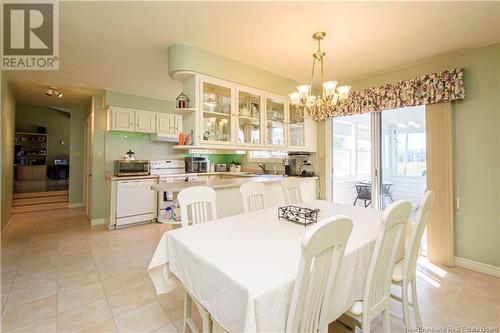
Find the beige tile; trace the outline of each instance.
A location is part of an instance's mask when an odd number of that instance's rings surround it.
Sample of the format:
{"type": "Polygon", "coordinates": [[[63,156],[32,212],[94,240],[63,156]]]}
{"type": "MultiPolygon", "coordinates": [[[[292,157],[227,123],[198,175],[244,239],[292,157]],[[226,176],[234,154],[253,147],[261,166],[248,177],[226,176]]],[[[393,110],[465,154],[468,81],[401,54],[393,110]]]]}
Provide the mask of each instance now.
{"type": "Polygon", "coordinates": [[[152,332],[157,333],[179,333],[176,326],[172,323],[170,323],[152,332]]]}
{"type": "Polygon", "coordinates": [[[91,284],[82,288],[75,289],[66,293],[58,295],[58,312],[64,312],[88,303],[94,302],[105,298],[105,296],[101,283],[97,282],[98,283],[91,284]]]}
{"type": "Polygon", "coordinates": [[[58,281],[58,292],[61,294],[78,288],[82,288],[97,282],[99,282],[99,278],[96,270],[91,270],[91,271],[79,273],[73,275],[65,276],[60,277],[58,281]]]}
{"type": "Polygon", "coordinates": [[[145,282],[139,274],[135,272],[130,272],[114,277],[112,277],[102,282],[105,291],[108,296],[114,295],[125,291],[131,289],[144,286],[146,285],[145,282]]]}
{"type": "Polygon", "coordinates": [[[169,293],[157,296],[159,301],[165,309],[170,318],[175,321],[178,319],[183,317],[184,311],[184,288],[180,287],[177,289],[169,293]]]}
{"type": "Polygon", "coordinates": [[[57,284],[55,280],[45,280],[43,279],[28,285],[24,288],[18,288],[16,285],[16,290],[12,290],[9,294],[8,299],[6,306],[7,309],[18,305],[28,303],[36,300],[43,299],[49,296],[57,295],[57,284]]]}
{"type": "Polygon", "coordinates": [[[129,312],[115,319],[119,332],[152,332],[172,322],[171,321],[163,310],[163,309],[158,302],[154,302],[129,312]]]}
{"type": "Polygon", "coordinates": [[[57,313],[57,296],[51,296],[46,298],[10,308],[5,310],[2,317],[2,330],[10,330],[28,325],[36,321],[52,317],[57,313]]]}
{"type": "Polygon", "coordinates": [[[112,262],[105,265],[101,265],[97,266],[97,270],[99,274],[101,280],[104,281],[113,277],[136,271],[133,265],[127,260],[116,262],[112,262]]]}
{"type": "Polygon", "coordinates": [[[157,301],[155,297],[148,288],[144,286],[140,286],[140,287],[128,290],[124,292],[107,297],[114,316],[116,317],[130,311],[141,307],[152,302],[157,301]]]}
{"type": "Polygon", "coordinates": [[[113,333],[118,332],[118,331],[115,324],[113,320],[105,320],[85,329],[79,332],[82,333],[113,333]]]}
{"type": "Polygon", "coordinates": [[[499,317],[500,299],[492,293],[488,294],[484,292],[478,292],[478,286],[473,287],[464,287],[454,307],[450,317],[450,323],[460,324],[466,326],[489,326],[491,327],[499,324],[499,317]]]}
{"type": "Polygon", "coordinates": [[[96,269],[93,259],[89,258],[90,259],[84,259],[75,263],[69,264],[59,267],[59,276],[64,277],[66,277],[80,273],[92,271],[96,269]]]}
{"type": "Polygon", "coordinates": [[[47,318],[36,321],[26,326],[21,327],[13,330],[12,332],[21,333],[21,332],[26,333],[56,333],[56,327],[57,319],[56,315],[51,317],[47,318]]]}
{"type": "Polygon", "coordinates": [[[103,299],[95,302],[89,303],[77,308],[59,314],[57,324],[58,332],[70,332],[81,331],[87,329],[95,324],[112,318],[111,312],[108,306],[107,301],[103,299]]]}

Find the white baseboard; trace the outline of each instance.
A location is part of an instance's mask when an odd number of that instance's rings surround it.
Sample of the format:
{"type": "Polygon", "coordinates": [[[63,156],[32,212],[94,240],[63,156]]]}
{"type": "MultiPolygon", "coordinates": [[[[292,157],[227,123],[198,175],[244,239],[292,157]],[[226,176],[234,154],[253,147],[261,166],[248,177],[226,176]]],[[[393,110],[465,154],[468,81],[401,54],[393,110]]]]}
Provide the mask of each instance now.
{"type": "Polygon", "coordinates": [[[84,207],[84,203],[82,202],[78,203],[70,203],[68,204],[68,208],[77,208],[84,207]]]}
{"type": "Polygon", "coordinates": [[[500,277],[500,266],[496,266],[483,263],[480,262],[467,259],[458,257],[455,257],[455,265],[464,268],[478,272],[496,277],[500,277]]]}
{"type": "Polygon", "coordinates": [[[91,221],[91,224],[92,226],[101,225],[105,223],[105,218],[100,218],[96,219],[92,219],[91,221]]]}

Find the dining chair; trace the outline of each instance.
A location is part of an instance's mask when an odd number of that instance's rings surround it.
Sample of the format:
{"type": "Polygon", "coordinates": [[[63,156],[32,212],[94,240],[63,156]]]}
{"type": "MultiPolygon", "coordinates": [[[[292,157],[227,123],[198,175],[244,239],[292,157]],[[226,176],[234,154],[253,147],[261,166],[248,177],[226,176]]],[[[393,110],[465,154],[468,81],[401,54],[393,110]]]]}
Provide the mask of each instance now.
{"type": "Polygon", "coordinates": [[[286,177],[282,179],[281,183],[284,195],[285,203],[289,205],[295,204],[299,204],[303,202],[303,199],[301,186],[301,182],[299,179],[292,177],[286,177]]]}
{"type": "Polygon", "coordinates": [[[261,210],[266,208],[266,201],[267,203],[266,194],[266,188],[264,184],[260,182],[249,182],[240,186],[240,192],[242,200],[243,205],[243,209],[245,213],[250,212],[261,210]]]}
{"type": "Polygon", "coordinates": [[[340,270],[346,245],[352,230],[352,221],[346,216],[335,216],[319,222],[307,230],[302,241],[301,258],[292,296],[286,327],[286,333],[304,333],[315,332],[324,333],[328,332],[330,304],[335,298],[334,292],[336,287],[338,274],[340,270]]]}
{"type": "Polygon", "coordinates": [[[417,261],[420,254],[420,246],[423,234],[428,221],[430,211],[433,205],[435,198],[435,193],[432,191],[426,191],[420,205],[415,222],[412,227],[408,244],[405,249],[405,254],[404,258],[397,262],[394,268],[392,276],[392,284],[401,287],[401,297],[391,293],[392,298],[402,303],[403,315],[403,321],[408,330],[411,326],[411,319],[409,313],[410,304],[413,308],[417,327],[423,327],[418,305],[416,283],[416,273],[417,261]],[[411,304],[408,298],[408,288],[411,283],[411,304]]]}
{"type": "MultiPolygon", "coordinates": [[[[183,190],[178,194],[177,199],[180,206],[182,227],[188,227],[190,223],[193,225],[205,222],[211,220],[217,219],[216,204],[216,193],[214,189],[206,186],[194,186],[183,190]]],[[[185,289],[184,313],[183,332],[186,333],[188,327],[193,332],[199,332],[195,322],[192,318],[192,307],[193,301],[202,319],[202,333],[210,333],[212,329],[212,321],[209,312],[198,302],[194,296],[185,289]]]]}
{"type": "Polygon", "coordinates": [[[405,226],[409,218],[412,206],[410,202],[401,200],[390,204],[383,212],[381,224],[368,270],[362,301],[356,301],[352,307],[346,314],[353,318],[358,326],[365,332],[370,332],[371,320],[383,312],[384,333],[391,333],[390,322],[390,314],[389,307],[391,280],[397,247],[405,226]]]}
{"type": "Polygon", "coordinates": [[[211,220],[217,219],[216,204],[216,194],[215,190],[207,186],[193,186],[180,191],[177,197],[177,200],[180,206],[181,219],[182,227],[187,227],[190,223],[194,225],[195,224],[202,223],[211,220]]]}

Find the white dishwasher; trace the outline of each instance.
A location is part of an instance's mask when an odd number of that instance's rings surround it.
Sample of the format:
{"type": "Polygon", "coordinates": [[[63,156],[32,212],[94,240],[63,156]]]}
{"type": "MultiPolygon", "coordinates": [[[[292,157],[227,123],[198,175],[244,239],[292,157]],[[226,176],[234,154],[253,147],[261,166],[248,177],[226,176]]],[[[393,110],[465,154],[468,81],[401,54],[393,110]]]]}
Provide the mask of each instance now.
{"type": "Polygon", "coordinates": [[[143,222],[149,222],[153,220],[156,201],[156,193],[150,188],[157,181],[153,179],[142,179],[140,180],[125,180],[117,182],[117,196],[116,209],[117,213],[116,224],[117,227],[143,222]]]}

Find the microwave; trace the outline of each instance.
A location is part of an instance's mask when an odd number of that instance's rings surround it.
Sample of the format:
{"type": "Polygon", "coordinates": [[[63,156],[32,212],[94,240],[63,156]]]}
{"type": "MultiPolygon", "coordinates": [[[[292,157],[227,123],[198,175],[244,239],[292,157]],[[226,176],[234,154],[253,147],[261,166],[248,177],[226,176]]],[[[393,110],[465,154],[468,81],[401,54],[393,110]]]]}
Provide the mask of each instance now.
{"type": "Polygon", "coordinates": [[[114,165],[114,176],[132,176],[149,175],[150,169],[149,165],[149,161],[145,160],[115,160],[114,165]]]}
{"type": "Polygon", "coordinates": [[[208,161],[206,157],[185,157],[185,171],[189,173],[204,173],[208,172],[208,161]]]}

